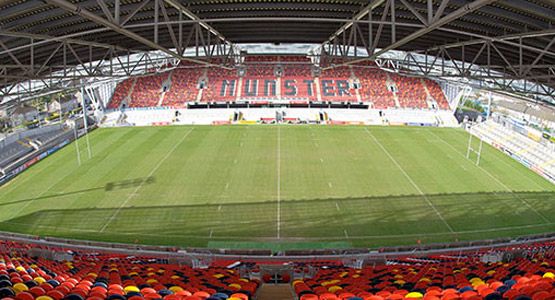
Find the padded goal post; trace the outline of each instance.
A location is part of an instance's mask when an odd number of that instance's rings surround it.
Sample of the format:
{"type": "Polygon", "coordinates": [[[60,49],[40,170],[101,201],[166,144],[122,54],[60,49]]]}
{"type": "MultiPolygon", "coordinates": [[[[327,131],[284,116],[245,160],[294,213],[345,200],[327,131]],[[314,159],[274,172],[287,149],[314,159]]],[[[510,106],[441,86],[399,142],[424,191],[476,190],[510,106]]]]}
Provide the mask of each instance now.
{"type": "Polygon", "coordinates": [[[479,137],[469,133],[468,147],[467,148],[466,158],[472,161],[474,161],[474,157],[475,157],[475,162],[476,166],[479,166],[480,162],[482,149],[483,147],[483,140],[479,137]],[[477,145],[474,145],[473,142],[474,138],[478,139],[479,141],[477,145]],[[475,156],[472,156],[472,154],[475,154],[475,156]]]}

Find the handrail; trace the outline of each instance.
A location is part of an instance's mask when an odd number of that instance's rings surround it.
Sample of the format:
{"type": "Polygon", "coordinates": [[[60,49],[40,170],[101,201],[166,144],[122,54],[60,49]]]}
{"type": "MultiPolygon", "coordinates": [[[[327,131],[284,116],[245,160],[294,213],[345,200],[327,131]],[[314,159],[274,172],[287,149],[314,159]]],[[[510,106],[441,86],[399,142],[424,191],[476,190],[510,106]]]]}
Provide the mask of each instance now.
{"type": "Polygon", "coordinates": [[[35,236],[23,234],[4,232],[0,232],[0,240],[7,240],[49,247],[122,254],[163,258],[199,259],[203,258],[233,260],[266,261],[285,261],[342,260],[347,258],[354,259],[389,258],[411,256],[424,256],[434,254],[451,253],[455,252],[462,254],[480,250],[509,248],[515,246],[546,242],[555,241],[555,233],[520,237],[516,239],[508,239],[475,241],[453,244],[446,244],[422,245],[406,247],[401,250],[388,249],[392,251],[365,249],[352,249],[334,250],[339,252],[334,254],[333,250],[327,250],[331,253],[316,254],[309,251],[305,254],[299,253],[288,256],[286,252],[279,255],[264,251],[259,254],[240,254],[232,250],[192,248],[184,249],[173,247],[138,245],[111,243],[35,236]],[[449,245],[456,245],[450,248],[449,245]]]}

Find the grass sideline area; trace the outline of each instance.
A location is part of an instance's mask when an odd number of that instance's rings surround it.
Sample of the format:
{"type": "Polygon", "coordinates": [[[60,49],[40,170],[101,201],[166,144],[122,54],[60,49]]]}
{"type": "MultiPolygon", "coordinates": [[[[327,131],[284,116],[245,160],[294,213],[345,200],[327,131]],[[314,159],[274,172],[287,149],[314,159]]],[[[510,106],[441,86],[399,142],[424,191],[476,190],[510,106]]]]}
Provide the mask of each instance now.
{"type": "Polygon", "coordinates": [[[90,135],[93,157],[88,160],[85,139],[78,140],[83,161],[81,166],[77,165],[75,144],[70,145],[42,161],[0,188],[0,230],[38,235],[117,242],[181,246],[292,249],[322,247],[371,247],[507,237],[555,231],[555,186],[494,148],[484,145],[480,167],[465,157],[469,135],[460,129],[412,127],[308,126],[264,126],[190,126],[105,128],[96,130],[90,135]]]}

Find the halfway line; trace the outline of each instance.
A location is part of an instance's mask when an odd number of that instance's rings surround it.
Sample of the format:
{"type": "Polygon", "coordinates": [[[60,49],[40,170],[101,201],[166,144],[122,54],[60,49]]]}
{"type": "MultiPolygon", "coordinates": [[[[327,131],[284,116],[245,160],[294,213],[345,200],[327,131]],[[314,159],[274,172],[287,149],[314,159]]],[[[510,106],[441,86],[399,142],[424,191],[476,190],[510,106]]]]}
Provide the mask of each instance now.
{"type": "Polygon", "coordinates": [[[280,125],[277,125],[278,129],[277,142],[277,221],[276,219],[277,225],[277,238],[280,239],[281,237],[281,197],[280,192],[281,186],[280,188],[281,182],[280,184],[281,178],[280,180],[281,174],[281,166],[280,168],[281,162],[281,138],[280,125]]]}

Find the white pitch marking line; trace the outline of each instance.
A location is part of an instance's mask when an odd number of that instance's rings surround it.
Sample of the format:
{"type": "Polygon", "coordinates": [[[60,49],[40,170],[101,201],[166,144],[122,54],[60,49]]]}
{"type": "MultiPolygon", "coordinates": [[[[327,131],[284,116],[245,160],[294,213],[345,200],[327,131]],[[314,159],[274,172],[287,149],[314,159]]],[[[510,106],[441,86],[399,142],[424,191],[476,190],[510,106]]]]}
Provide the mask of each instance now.
{"type": "Polygon", "coordinates": [[[38,195],[36,196],[34,200],[31,200],[27,201],[27,203],[15,212],[15,213],[9,218],[12,219],[17,216],[23,211],[32,203],[37,199],[41,197],[47,193],[49,191],[56,185],[61,182],[70,175],[73,173],[69,173],[53,183],[46,189],[38,195]]]}
{"type": "MultiPolygon", "coordinates": [[[[541,224],[534,224],[515,226],[493,228],[461,231],[454,232],[454,234],[483,233],[486,232],[497,232],[509,230],[520,229],[543,227],[553,225],[555,225],[553,222],[548,224],[543,223],[541,224]]],[[[423,235],[419,233],[417,234],[377,235],[360,235],[354,236],[350,239],[362,239],[377,238],[381,239],[385,238],[408,237],[418,237],[423,235]]],[[[117,232],[117,234],[122,235],[156,236],[173,237],[206,237],[199,235],[187,235],[167,234],[159,233],[153,234],[137,232],[117,232]]],[[[66,228],[58,226],[36,224],[32,226],[40,228],[44,228],[63,229],[72,232],[88,232],[97,233],[98,231],[94,229],[66,228]]],[[[244,236],[230,236],[226,235],[223,239],[249,239],[244,236]]],[[[443,232],[437,232],[433,233],[426,233],[425,236],[441,236],[447,234],[443,232]]],[[[29,223],[5,221],[5,223],[17,225],[28,226],[29,223]]],[[[340,239],[340,236],[329,236],[330,239],[340,239]]],[[[313,240],[319,238],[310,238],[304,237],[305,240],[313,240]]],[[[258,237],[262,239],[267,237],[258,237]]],[[[271,236],[266,238],[272,238],[271,236]]]]}
{"type": "Polygon", "coordinates": [[[365,126],[365,130],[367,133],[376,143],[382,150],[404,175],[418,192],[420,194],[421,194],[426,201],[429,206],[434,210],[436,214],[448,229],[451,233],[455,233],[453,229],[447,222],[441,214],[429,199],[414,181],[402,167],[389,152],[365,126]]]}
{"type": "Polygon", "coordinates": [[[213,229],[210,229],[209,236],[209,238],[212,238],[213,234],[213,229]]]}
{"type": "Polygon", "coordinates": [[[276,215],[277,221],[276,219],[277,225],[277,238],[280,239],[281,237],[281,182],[281,132],[280,127],[278,124],[277,145],[277,217],[276,215]]]}
{"type": "Polygon", "coordinates": [[[340,211],[340,208],[337,202],[335,202],[335,204],[337,211],[340,211]]]}
{"type": "MultiPolygon", "coordinates": [[[[73,174],[73,171],[60,178],[47,188],[40,193],[40,194],[35,197],[35,200],[30,200],[22,207],[15,212],[10,218],[11,219],[15,217],[21,213],[23,211],[32,203],[44,195],[59,183],[66,179],[68,177],[73,174]]],[[[14,187],[18,187],[25,182],[30,178],[31,178],[35,175],[32,175],[14,185],[14,187]]],[[[7,186],[8,185],[2,185],[0,189],[7,186]]],[[[48,164],[45,168],[49,167],[52,164],[48,164]]],[[[63,194],[63,192],[58,192],[58,194],[63,194]]],[[[10,183],[14,181],[12,181],[7,182],[10,183]]]]}
{"type": "MultiPolygon", "coordinates": [[[[17,187],[21,186],[24,183],[30,180],[36,176],[41,174],[41,171],[55,164],[57,162],[53,161],[48,164],[49,165],[44,165],[44,168],[39,172],[32,174],[31,175],[26,177],[25,179],[19,180],[19,182],[15,182],[15,184],[13,180],[8,181],[5,185],[0,186],[0,190],[4,190],[10,186],[13,188],[10,191],[10,192],[17,189],[17,187]]],[[[49,189],[53,187],[54,186],[52,186],[45,190],[38,196],[37,197],[44,195],[49,189]]],[[[71,175],[71,173],[59,179],[58,183],[64,179],[70,175],[71,175]]],[[[44,161],[43,164],[45,164],[44,161]]]]}
{"type": "Polygon", "coordinates": [[[177,148],[177,147],[181,145],[186,138],[194,129],[193,127],[183,136],[179,142],[175,144],[172,148],[158,163],[145,178],[137,187],[127,198],[118,208],[110,218],[103,226],[100,231],[101,233],[104,232],[108,225],[114,220],[121,210],[129,201],[139,190],[144,184],[160,167],[173,153],[177,148]]]}
{"type": "MultiPolygon", "coordinates": [[[[521,198],[511,190],[508,186],[503,183],[497,178],[494,176],[488,171],[481,166],[479,164],[477,167],[485,173],[491,178],[493,179],[505,189],[512,194],[524,204],[537,215],[547,224],[551,222],[541,213],[529,204],[528,202],[521,198]]],[[[449,143],[444,140],[441,136],[436,135],[433,131],[429,131],[430,133],[447,145],[455,152],[466,158],[466,156],[449,143]]]]}
{"type": "Polygon", "coordinates": [[[218,208],[219,213],[220,212],[222,208],[222,205],[219,205],[218,208]]]}
{"type": "Polygon", "coordinates": [[[329,182],[328,183],[329,188],[332,188],[332,184],[333,183],[329,182]]]}
{"type": "Polygon", "coordinates": [[[229,187],[229,183],[230,182],[226,183],[225,187],[226,191],[229,187]]]}
{"type": "Polygon", "coordinates": [[[349,236],[346,229],[344,229],[344,234],[346,239],[347,238],[348,240],[349,236]]]}
{"type": "MultiPolygon", "coordinates": [[[[515,166],[508,163],[504,160],[496,156],[493,157],[497,159],[497,160],[501,162],[507,166],[508,166],[514,169],[515,167],[515,166]]],[[[536,186],[541,189],[542,188],[539,184],[532,180],[527,177],[527,179],[531,182],[536,186]]],[[[442,142],[446,143],[442,138],[436,135],[438,137],[442,140],[442,142]]],[[[452,145],[451,147],[457,152],[458,152],[452,145]]],[[[465,157],[466,159],[466,156],[465,157]]]]}

